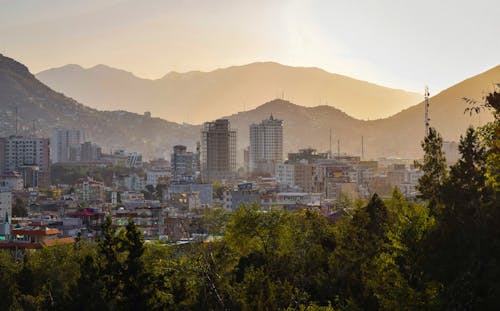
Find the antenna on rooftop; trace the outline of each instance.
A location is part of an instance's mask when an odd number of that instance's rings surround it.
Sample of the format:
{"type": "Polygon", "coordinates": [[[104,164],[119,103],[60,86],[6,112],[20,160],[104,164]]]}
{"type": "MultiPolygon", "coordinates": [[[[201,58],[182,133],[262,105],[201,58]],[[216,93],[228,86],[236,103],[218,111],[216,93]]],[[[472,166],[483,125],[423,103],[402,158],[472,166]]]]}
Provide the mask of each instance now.
{"type": "Polygon", "coordinates": [[[15,112],[15,134],[17,137],[18,133],[18,106],[16,103],[15,112]]]}
{"type": "Polygon", "coordinates": [[[425,135],[427,136],[429,133],[430,122],[429,107],[430,106],[429,101],[429,90],[427,86],[425,88],[424,99],[425,97],[425,135]]]}
{"type": "Polygon", "coordinates": [[[337,143],[337,152],[339,159],[340,157],[340,140],[338,140],[337,143]]]}
{"type": "Polygon", "coordinates": [[[329,144],[329,154],[330,158],[333,158],[332,149],[332,129],[330,128],[329,144]]]}
{"type": "Polygon", "coordinates": [[[364,158],[364,138],[365,137],[361,136],[361,160],[365,159],[364,158]]]}
{"type": "Polygon", "coordinates": [[[32,121],[32,134],[34,138],[36,135],[36,121],[34,118],[32,121]]]}

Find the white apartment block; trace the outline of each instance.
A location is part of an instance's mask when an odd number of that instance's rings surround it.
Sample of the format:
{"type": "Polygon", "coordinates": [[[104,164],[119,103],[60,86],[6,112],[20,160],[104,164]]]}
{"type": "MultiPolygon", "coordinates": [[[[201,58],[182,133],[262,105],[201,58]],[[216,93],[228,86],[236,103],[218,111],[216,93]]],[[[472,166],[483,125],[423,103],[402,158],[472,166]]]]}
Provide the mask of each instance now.
{"type": "Polygon", "coordinates": [[[275,176],[276,180],[282,185],[287,186],[294,186],[295,180],[295,165],[293,164],[289,164],[281,163],[277,165],[276,164],[275,176]]]}
{"type": "Polygon", "coordinates": [[[269,119],[264,120],[258,124],[251,124],[250,129],[249,166],[250,173],[272,173],[276,170],[276,165],[283,162],[283,121],[276,119],[271,115],[269,119]]]}

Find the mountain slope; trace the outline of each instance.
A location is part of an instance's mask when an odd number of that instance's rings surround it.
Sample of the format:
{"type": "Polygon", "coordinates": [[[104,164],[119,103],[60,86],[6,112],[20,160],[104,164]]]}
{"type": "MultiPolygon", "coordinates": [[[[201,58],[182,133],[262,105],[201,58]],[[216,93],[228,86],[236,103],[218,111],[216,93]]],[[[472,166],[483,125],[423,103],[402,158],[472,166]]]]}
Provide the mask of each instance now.
{"type": "Polygon", "coordinates": [[[166,119],[179,122],[201,123],[208,120],[254,108],[270,99],[283,96],[292,102],[305,106],[314,106],[325,103],[341,110],[354,117],[371,119],[388,116],[417,103],[422,97],[417,94],[388,88],[327,72],[317,68],[291,67],[269,62],[232,67],[206,72],[170,73],[157,80],[141,79],[128,72],[101,65],[86,69],[76,65],[69,65],[37,73],[37,78],[52,88],[62,92],[82,103],[98,109],[120,109],[140,113],[150,111],[156,116],[166,119]]]}
{"type": "Polygon", "coordinates": [[[88,134],[88,137],[102,146],[107,153],[111,149],[124,149],[134,151],[142,151],[147,158],[169,154],[172,146],[171,141],[167,136],[176,137],[176,143],[193,143],[198,136],[192,125],[181,125],[156,118],[149,118],[145,116],[123,111],[99,111],[80,104],[74,100],[52,90],[36,79],[25,66],[0,54],[0,136],[11,135],[15,133],[15,109],[18,108],[19,134],[32,134],[34,121],[36,135],[49,137],[51,127],[77,127],[84,128],[88,134]]]}
{"type": "MultiPolygon", "coordinates": [[[[146,157],[169,156],[172,146],[176,144],[186,144],[191,150],[200,136],[200,126],[180,124],[123,111],[99,111],[82,105],[71,99],[53,91],[30,74],[27,68],[13,60],[0,55],[0,135],[9,135],[14,133],[14,112],[17,104],[22,133],[30,133],[32,120],[36,120],[37,134],[48,137],[51,127],[61,126],[85,128],[91,139],[103,146],[105,150],[120,148],[135,151],[142,151],[146,157]]],[[[331,106],[304,107],[279,99],[266,103],[252,110],[229,115],[232,126],[238,130],[238,159],[242,162],[242,149],[248,146],[248,125],[267,118],[272,114],[277,118],[284,119],[284,151],[288,152],[309,146],[324,151],[329,149],[329,130],[333,132],[333,152],[337,151],[337,142],[340,142],[340,151],[359,155],[361,151],[361,136],[364,136],[365,158],[376,158],[382,156],[396,156],[414,158],[421,156],[420,142],[424,135],[423,115],[423,102],[388,118],[371,121],[358,120],[331,106]]],[[[446,140],[457,140],[469,124],[476,125],[492,119],[487,112],[472,117],[463,113],[467,106],[461,98],[468,97],[480,99],[483,94],[491,91],[492,85],[500,81],[500,65],[487,71],[457,84],[431,98],[431,124],[441,132],[446,140]]]]}
{"type": "MultiPolygon", "coordinates": [[[[335,108],[329,106],[303,107],[281,100],[276,100],[267,103],[251,111],[235,114],[228,117],[234,127],[238,129],[239,147],[243,148],[248,145],[248,125],[268,117],[272,113],[274,117],[284,120],[285,150],[296,150],[301,147],[311,146],[324,151],[329,149],[329,131],[331,127],[333,134],[333,151],[337,152],[337,145],[340,141],[340,151],[357,154],[361,154],[361,135],[364,139],[364,150],[367,158],[376,158],[382,156],[397,156],[411,158],[420,157],[422,153],[420,143],[424,135],[424,102],[416,105],[388,118],[369,121],[363,121],[355,119],[335,108]]],[[[474,116],[464,112],[468,106],[461,98],[466,97],[480,99],[485,94],[493,90],[492,85],[500,81],[500,65],[459,83],[430,98],[430,106],[431,126],[436,127],[446,140],[457,141],[469,125],[479,126],[493,119],[488,111],[474,116]]]]}

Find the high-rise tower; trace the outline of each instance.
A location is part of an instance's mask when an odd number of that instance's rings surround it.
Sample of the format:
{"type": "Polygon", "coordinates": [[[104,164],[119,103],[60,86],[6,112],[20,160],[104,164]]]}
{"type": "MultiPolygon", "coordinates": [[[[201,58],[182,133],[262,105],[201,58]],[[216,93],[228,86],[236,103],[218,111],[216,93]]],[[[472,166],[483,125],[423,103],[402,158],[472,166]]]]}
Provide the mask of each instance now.
{"type": "Polygon", "coordinates": [[[236,130],[231,129],[229,120],[225,119],[219,119],[213,122],[206,122],[203,126],[201,133],[201,158],[202,180],[205,182],[211,182],[216,180],[228,179],[236,175],[236,139],[237,135],[236,130]]]}
{"type": "Polygon", "coordinates": [[[70,162],[70,152],[71,148],[79,145],[83,143],[85,139],[84,136],[84,131],[80,129],[57,128],[53,128],[51,135],[51,149],[52,161],[53,163],[66,162],[70,162]]]}
{"type": "Polygon", "coordinates": [[[278,164],[283,162],[283,121],[276,119],[271,115],[269,119],[264,120],[260,123],[250,125],[249,169],[250,173],[259,174],[267,173],[272,174],[275,172],[275,166],[278,164]]]}

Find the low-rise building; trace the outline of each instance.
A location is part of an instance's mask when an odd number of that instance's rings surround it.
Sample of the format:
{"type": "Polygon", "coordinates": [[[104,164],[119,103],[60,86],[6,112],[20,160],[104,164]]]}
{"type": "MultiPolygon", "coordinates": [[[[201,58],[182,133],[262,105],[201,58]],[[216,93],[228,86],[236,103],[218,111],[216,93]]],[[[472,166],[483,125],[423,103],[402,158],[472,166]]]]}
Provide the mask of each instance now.
{"type": "Polygon", "coordinates": [[[0,187],[4,187],[9,189],[13,191],[21,191],[23,188],[23,180],[22,176],[19,172],[15,171],[8,171],[10,172],[6,172],[0,176],[0,187]]]}
{"type": "Polygon", "coordinates": [[[57,245],[74,243],[74,239],[70,237],[61,237],[59,236],[61,232],[58,229],[50,228],[42,221],[34,221],[26,226],[18,226],[11,228],[9,233],[5,235],[3,240],[0,240],[0,249],[38,249],[57,245]]]}
{"type": "Polygon", "coordinates": [[[168,191],[165,194],[165,198],[167,202],[174,193],[191,193],[198,192],[199,199],[202,206],[208,207],[212,207],[213,201],[213,188],[212,184],[172,184],[168,187],[168,191]]]}
{"type": "Polygon", "coordinates": [[[81,201],[92,202],[105,202],[104,183],[87,176],[86,178],[82,178],[78,180],[76,184],[73,186],[75,195],[77,200],[81,201]]]}

